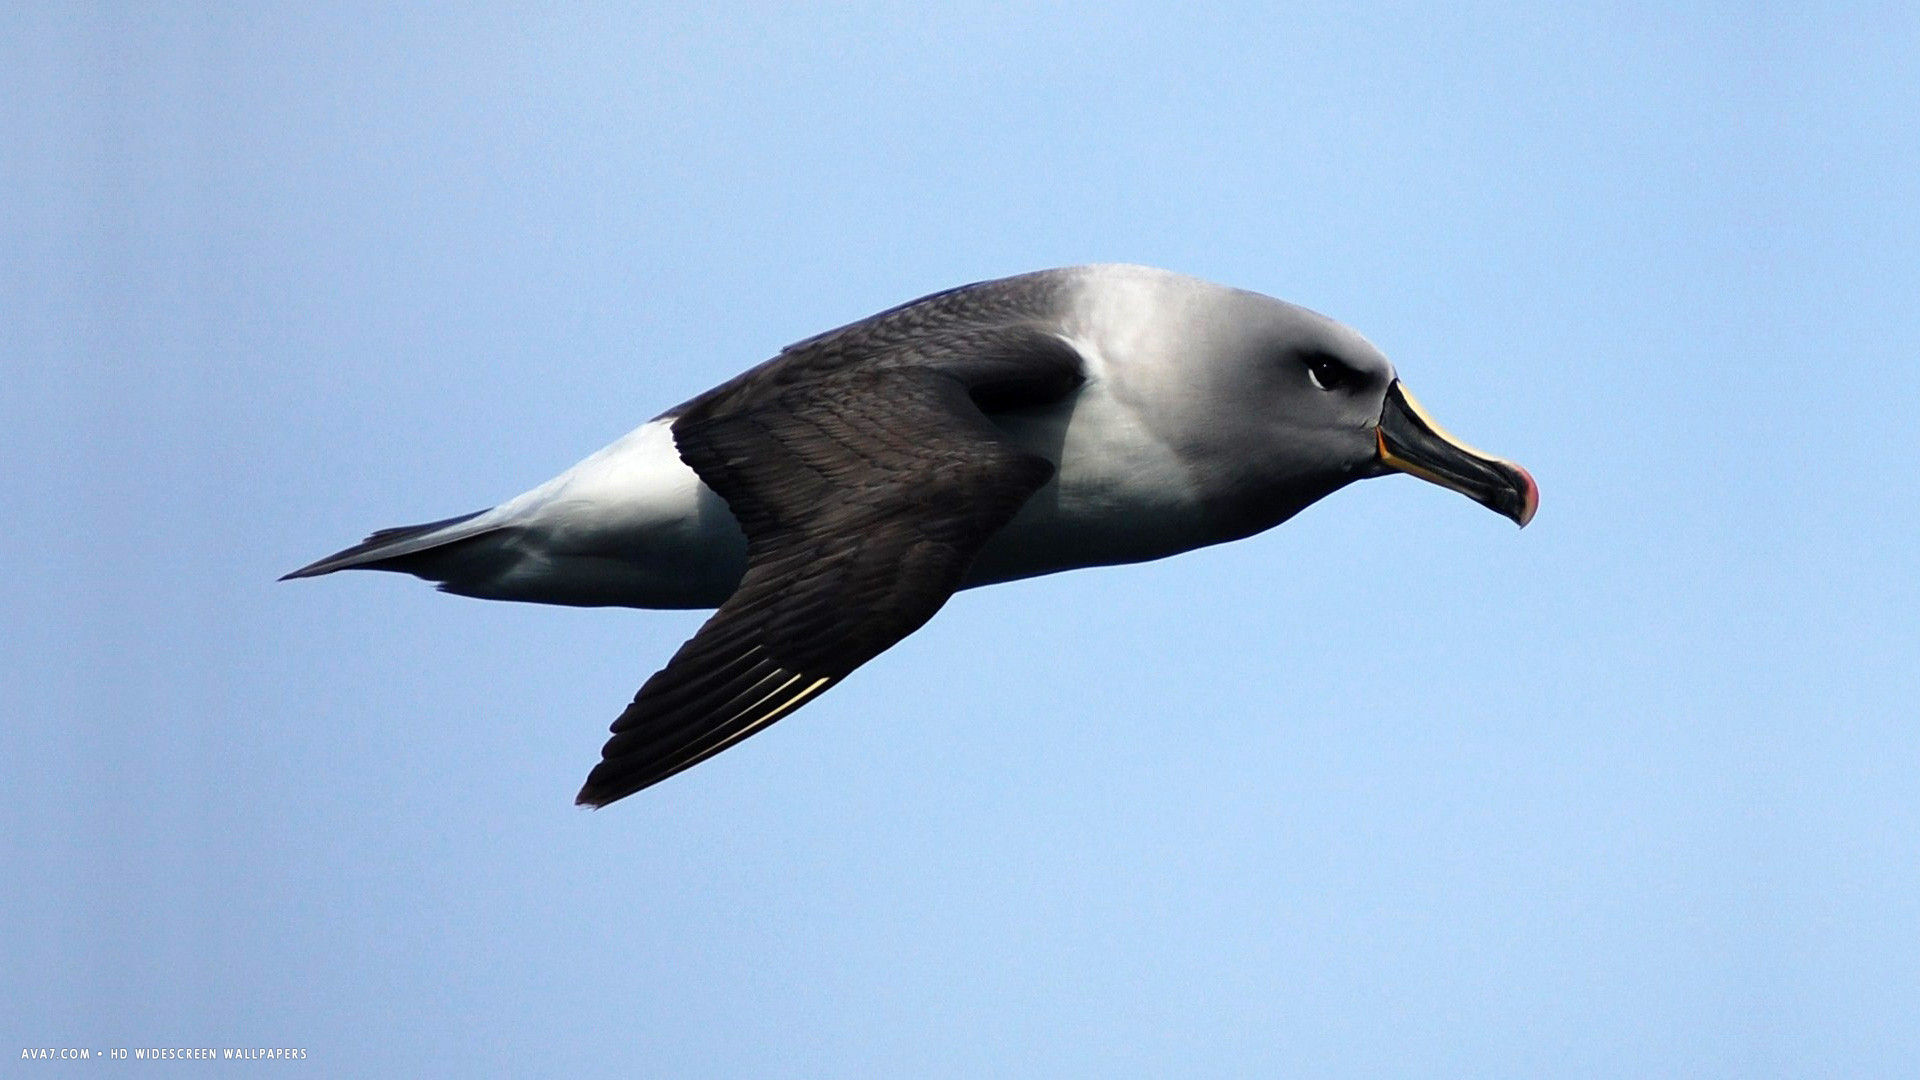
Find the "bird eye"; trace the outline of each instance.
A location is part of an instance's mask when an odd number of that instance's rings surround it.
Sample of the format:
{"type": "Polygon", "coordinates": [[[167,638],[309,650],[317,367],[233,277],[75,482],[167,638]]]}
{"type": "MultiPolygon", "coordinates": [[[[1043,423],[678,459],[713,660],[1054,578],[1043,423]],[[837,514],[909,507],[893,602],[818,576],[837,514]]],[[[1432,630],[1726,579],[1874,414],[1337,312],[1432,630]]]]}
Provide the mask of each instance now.
{"type": "Polygon", "coordinates": [[[1326,355],[1315,355],[1307,358],[1306,362],[1309,379],[1319,390],[1328,391],[1343,387],[1353,381],[1353,372],[1344,365],[1326,355]]]}

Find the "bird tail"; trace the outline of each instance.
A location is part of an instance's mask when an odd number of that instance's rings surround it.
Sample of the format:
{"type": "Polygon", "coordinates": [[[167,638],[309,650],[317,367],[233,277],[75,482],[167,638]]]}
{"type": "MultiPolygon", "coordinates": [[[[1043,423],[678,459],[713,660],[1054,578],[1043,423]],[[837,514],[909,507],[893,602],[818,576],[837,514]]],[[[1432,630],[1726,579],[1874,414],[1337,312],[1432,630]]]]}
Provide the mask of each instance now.
{"type": "Polygon", "coordinates": [[[431,564],[441,561],[452,546],[497,532],[506,526],[502,522],[480,520],[490,512],[484,510],[429,523],[378,530],[359,543],[284,575],[280,580],[314,577],[352,568],[392,570],[411,573],[437,580],[445,579],[432,571],[431,564]]]}

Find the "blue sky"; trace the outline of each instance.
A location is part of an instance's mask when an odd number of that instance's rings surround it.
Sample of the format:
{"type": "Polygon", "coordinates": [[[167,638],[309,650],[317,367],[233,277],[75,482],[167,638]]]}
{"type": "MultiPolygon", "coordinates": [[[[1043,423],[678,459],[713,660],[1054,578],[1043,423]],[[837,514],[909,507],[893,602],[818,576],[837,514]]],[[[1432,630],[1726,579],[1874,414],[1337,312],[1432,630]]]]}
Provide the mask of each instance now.
{"type": "Polygon", "coordinates": [[[30,1046],[301,1046],[315,1074],[1693,1076],[1901,1075],[1920,1054],[1920,745],[1919,494],[1911,463],[1920,351],[1920,19],[1909,6],[1315,8],[1115,6],[956,9],[863,5],[582,10],[59,6],[0,14],[0,302],[3,694],[0,1057],[30,1046]],[[597,814],[570,806],[611,718],[700,616],[483,604],[385,574],[278,585],[275,576],[371,531],[490,506],[791,341],[938,287],[1087,260],[1145,262],[1289,298],[1361,328],[1450,429],[1533,470],[1543,505],[1525,533],[1461,498],[1403,477],[1358,484],[1268,535],[1167,561],[976,590],[807,711],[691,772],[597,814]]]}

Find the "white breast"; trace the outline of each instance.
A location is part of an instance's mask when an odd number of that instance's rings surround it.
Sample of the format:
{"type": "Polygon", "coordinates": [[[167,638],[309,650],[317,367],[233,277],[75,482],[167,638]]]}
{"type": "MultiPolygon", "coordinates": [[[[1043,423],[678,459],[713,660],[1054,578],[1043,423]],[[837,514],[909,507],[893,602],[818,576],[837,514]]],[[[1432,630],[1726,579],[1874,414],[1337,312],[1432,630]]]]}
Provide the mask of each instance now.
{"type": "Polygon", "coordinates": [[[1139,561],[1167,556],[1206,543],[1197,492],[1186,466],[1155,425],[1157,407],[1164,407],[1168,387],[1148,385],[1165,377],[1171,340],[1163,318],[1146,318],[1142,313],[1165,313],[1169,301],[1161,272],[1103,267],[1101,289],[1087,290],[1063,337],[1081,354],[1088,379],[1075,395],[1059,407],[1042,412],[1001,414],[994,421],[1021,445],[1058,463],[1056,476],[983,551],[966,583],[972,586],[1079,567],[1139,561]]]}

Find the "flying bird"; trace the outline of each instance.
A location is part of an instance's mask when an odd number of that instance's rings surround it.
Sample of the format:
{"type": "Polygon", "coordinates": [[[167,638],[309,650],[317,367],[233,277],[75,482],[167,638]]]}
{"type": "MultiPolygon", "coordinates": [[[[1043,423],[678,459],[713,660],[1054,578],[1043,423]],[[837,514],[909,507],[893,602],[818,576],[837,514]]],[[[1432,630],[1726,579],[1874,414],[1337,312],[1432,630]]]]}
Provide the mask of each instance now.
{"type": "Polygon", "coordinates": [[[1272,298],[1142,266],[1098,265],[1048,270],[941,291],[794,344],[755,368],[649,421],[550,481],[491,509],[421,525],[389,529],[285,576],[300,579],[352,568],[408,572],[465,596],[566,605],[719,609],[642,687],[618,719],[576,801],[600,808],[702,762],[805,705],[929,620],[956,590],[1085,567],[1146,561],[1263,532],[1356,479],[1406,472],[1461,493],[1524,526],[1537,508],[1537,486],[1523,467],[1467,447],[1430,419],[1374,345],[1338,321],[1272,298]]]}

